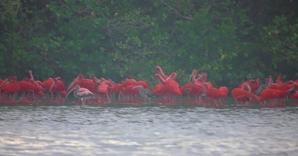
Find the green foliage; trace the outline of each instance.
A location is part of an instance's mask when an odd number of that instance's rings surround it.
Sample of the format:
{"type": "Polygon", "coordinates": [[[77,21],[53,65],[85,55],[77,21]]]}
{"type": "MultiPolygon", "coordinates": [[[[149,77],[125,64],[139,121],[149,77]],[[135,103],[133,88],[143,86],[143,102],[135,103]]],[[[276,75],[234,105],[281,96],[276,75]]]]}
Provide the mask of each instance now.
{"type": "Polygon", "coordinates": [[[158,64],[164,67],[167,72],[177,71],[179,79],[181,83],[188,81],[191,70],[195,68],[208,72],[211,80],[217,84],[236,85],[245,78],[262,77],[272,74],[282,73],[291,78],[297,76],[297,61],[298,55],[297,51],[298,31],[296,2],[278,0],[270,1],[245,0],[241,1],[231,0],[158,0],[154,1],[146,0],[87,0],[2,0],[0,4],[0,76],[4,77],[14,74],[23,77],[26,70],[31,69],[35,72],[38,78],[43,79],[49,76],[58,75],[63,76],[68,82],[78,73],[108,77],[118,81],[127,77],[134,77],[154,82],[153,69],[158,64]]]}
{"type": "MultiPolygon", "coordinates": [[[[265,47],[264,46],[264,51],[266,54],[270,59],[272,65],[271,72],[276,74],[281,73],[285,74],[292,77],[294,76],[298,76],[298,62],[297,64],[298,56],[297,54],[298,50],[298,20],[296,20],[293,24],[289,23],[288,19],[284,16],[278,16],[273,19],[273,21],[272,25],[270,25],[264,28],[264,32],[263,39],[265,47]]],[[[270,63],[268,60],[267,61],[270,63]]]]}

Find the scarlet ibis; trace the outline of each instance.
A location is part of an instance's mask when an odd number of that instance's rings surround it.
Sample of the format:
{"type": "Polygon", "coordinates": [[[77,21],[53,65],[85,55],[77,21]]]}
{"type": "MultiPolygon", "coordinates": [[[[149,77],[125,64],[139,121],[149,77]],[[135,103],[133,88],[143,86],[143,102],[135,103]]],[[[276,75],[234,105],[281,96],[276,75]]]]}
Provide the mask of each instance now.
{"type": "Polygon", "coordinates": [[[201,80],[201,75],[198,70],[194,69],[193,69],[190,77],[190,81],[183,86],[182,85],[181,89],[184,94],[191,96],[188,98],[191,98],[191,102],[195,104],[199,104],[199,105],[203,104],[202,102],[202,98],[206,95],[207,89],[207,85],[204,84],[206,83],[201,80]],[[195,99],[192,99],[193,98],[195,99]]]}
{"type": "Polygon", "coordinates": [[[10,77],[8,80],[8,82],[3,85],[2,88],[3,93],[10,94],[15,94],[19,92],[20,88],[19,82],[17,80],[16,76],[12,76],[14,77],[10,77]]]}
{"type": "Polygon", "coordinates": [[[169,76],[166,75],[161,67],[162,66],[157,65],[156,68],[155,74],[156,72],[156,74],[160,74],[160,76],[164,79],[165,79],[169,76]]]}
{"type": "Polygon", "coordinates": [[[123,81],[122,80],[120,87],[120,92],[119,97],[121,101],[132,103],[143,102],[145,99],[142,98],[141,93],[142,91],[147,89],[149,85],[148,84],[147,82],[143,80],[127,79],[123,81]]]}
{"type": "Polygon", "coordinates": [[[287,105],[284,103],[286,102],[285,99],[290,96],[291,98],[291,94],[294,90],[295,92],[296,85],[294,81],[284,82],[281,77],[277,78],[277,82],[273,82],[271,75],[267,80],[266,85],[267,83],[267,87],[260,93],[259,97],[259,101],[261,105],[272,107],[283,106],[287,105]]]}
{"type": "Polygon", "coordinates": [[[196,85],[191,82],[189,82],[185,84],[181,87],[182,92],[186,95],[195,96],[197,94],[196,85]]]}
{"type": "Polygon", "coordinates": [[[214,86],[211,86],[207,87],[207,95],[211,103],[209,103],[213,106],[218,107],[223,107],[224,105],[224,104],[223,100],[227,97],[228,93],[228,88],[224,86],[218,88],[212,87],[214,86]]]}
{"type": "Polygon", "coordinates": [[[67,93],[69,89],[74,87],[74,86],[78,85],[83,88],[87,88],[89,90],[94,93],[96,93],[97,89],[97,83],[94,79],[90,79],[86,78],[81,74],[79,74],[71,83],[68,87],[67,89],[67,93]]]}
{"type": "Polygon", "coordinates": [[[267,105],[268,101],[270,107],[285,106],[285,100],[289,95],[291,98],[291,94],[294,90],[294,88],[291,88],[287,90],[273,89],[269,87],[268,87],[264,89],[259,96],[259,101],[263,104],[267,105]],[[276,104],[271,103],[273,102],[276,102],[276,104]]]}
{"type": "Polygon", "coordinates": [[[51,77],[50,77],[47,79],[42,81],[42,85],[45,91],[45,92],[49,92],[52,98],[54,96],[52,91],[52,87],[53,88],[55,84],[55,80],[51,77]]]}
{"type": "Polygon", "coordinates": [[[164,91],[164,85],[162,83],[158,83],[158,85],[157,83],[153,89],[152,88],[152,93],[158,95],[158,96],[162,96],[162,95],[164,91]]]}
{"type": "Polygon", "coordinates": [[[29,69],[28,74],[29,77],[27,78],[30,80],[34,80],[34,77],[31,69],[30,71],[29,69]]]}
{"type": "Polygon", "coordinates": [[[54,77],[55,84],[52,88],[52,92],[53,90],[54,94],[57,94],[61,96],[61,97],[65,97],[66,95],[66,88],[64,82],[61,78],[62,77],[56,77],[55,79],[54,77]]]}
{"type": "Polygon", "coordinates": [[[258,78],[255,80],[248,80],[244,82],[241,84],[240,83],[240,87],[248,91],[249,92],[253,93],[255,94],[257,89],[260,87],[260,79],[258,78]]]}
{"type": "Polygon", "coordinates": [[[40,96],[44,95],[43,94],[43,88],[40,87],[39,84],[31,80],[23,80],[19,81],[20,88],[20,92],[21,92],[27,95],[30,94],[32,94],[33,97],[35,97],[35,95],[40,96]]]}
{"type": "MultiPolygon", "coordinates": [[[[153,90],[153,94],[154,93],[158,95],[162,95],[161,96],[166,98],[166,101],[171,102],[173,102],[172,96],[178,96],[182,95],[182,92],[179,85],[175,80],[169,78],[163,79],[165,78],[161,75],[157,73],[155,74],[156,78],[160,81],[159,85],[158,83],[153,90]]],[[[174,76],[175,78],[175,73],[174,76]]]]}
{"type": "Polygon", "coordinates": [[[16,76],[12,76],[7,79],[7,82],[3,82],[2,88],[1,89],[5,96],[4,97],[3,95],[1,100],[3,101],[3,103],[11,104],[15,104],[16,103],[16,99],[15,98],[20,89],[20,86],[18,81],[17,80],[16,76]]]}
{"type": "Polygon", "coordinates": [[[156,70],[155,74],[159,74],[161,78],[162,76],[162,79],[167,80],[167,79],[171,79],[175,80],[177,75],[176,72],[172,72],[170,75],[166,75],[163,70],[159,65],[156,66],[156,70]]]}
{"type": "Polygon", "coordinates": [[[99,95],[101,99],[98,99],[97,101],[102,103],[103,102],[111,102],[111,98],[110,95],[112,87],[112,83],[114,83],[110,80],[107,80],[103,78],[101,78],[99,82],[98,80],[97,92],[99,95]]]}
{"type": "Polygon", "coordinates": [[[258,100],[257,96],[254,94],[242,88],[237,87],[237,88],[232,89],[231,93],[232,95],[232,96],[236,102],[241,104],[248,103],[257,102],[258,100]]]}
{"type": "Polygon", "coordinates": [[[294,99],[298,99],[298,91],[296,91],[290,95],[290,98],[294,99]]]}
{"type": "Polygon", "coordinates": [[[0,94],[1,94],[3,90],[2,91],[3,86],[4,86],[8,83],[9,83],[8,79],[4,79],[6,80],[0,80],[0,94]]]}

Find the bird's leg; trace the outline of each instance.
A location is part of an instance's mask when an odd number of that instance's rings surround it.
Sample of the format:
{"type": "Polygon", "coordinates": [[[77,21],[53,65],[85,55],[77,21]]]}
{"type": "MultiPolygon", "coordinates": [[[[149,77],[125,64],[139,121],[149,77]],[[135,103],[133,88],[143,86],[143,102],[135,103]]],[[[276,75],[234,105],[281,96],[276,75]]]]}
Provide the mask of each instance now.
{"type": "Polygon", "coordinates": [[[111,99],[109,93],[106,93],[107,102],[110,103],[111,103],[111,99]]]}
{"type": "Polygon", "coordinates": [[[32,93],[32,99],[35,99],[35,94],[33,90],[32,93]]]}
{"type": "Polygon", "coordinates": [[[202,106],[204,102],[203,97],[204,96],[200,95],[198,100],[198,104],[201,106],[202,106]]]}
{"type": "Polygon", "coordinates": [[[200,103],[200,96],[198,95],[196,95],[194,96],[195,100],[194,100],[196,105],[199,105],[200,103]]]}
{"type": "Polygon", "coordinates": [[[50,100],[53,100],[54,99],[54,95],[53,91],[50,91],[50,100]]]}
{"type": "Polygon", "coordinates": [[[219,98],[215,101],[217,101],[217,105],[219,109],[220,108],[222,104],[222,102],[220,98],[219,98]]]}
{"type": "Polygon", "coordinates": [[[282,106],[286,106],[286,98],[282,98],[282,106]]]}
{"type": "Polygon", "coordinates": [[[13,93],[12,95],[12,99],[15,100],[16,100],[16,94],[18,93],[13,93]]]}
{"type": "Polygon", "coordinates": [[[221,99],[220,97],[218,100],[217,98],[218,103],[218,107],[220,107],[224,104],[223,103],[221,99]]]}
{"type": "Polygon", "coordinates": [[[120,94],[122,94],[121,91],[118,93],[118,100],[120,103],[122,95],[120,94]]]}
{"type": "Polygon", "coordinates": [[[81,99],[80,97],[81,104],[84,105],[85,103],[85,101],[83,97],[81,99]]]}
{"type": "Polygon", "coordinates": [[[132,95],[131,103],[135,103],[136,101],[136,96],[137,95],[133,94],[132,95]]]}
{"type": "Polygon", "coordinates": [[[133,93],[132,95],[131,93],[130,98],[130,103],[134,103],[135,98],[133,93]]]}
{"type": "Polygon", "coordinates": [[[172,104],[176,104],[175,101],[176,101],[175,96],[176,95],[170,95],[170,100],[172,104]]]}

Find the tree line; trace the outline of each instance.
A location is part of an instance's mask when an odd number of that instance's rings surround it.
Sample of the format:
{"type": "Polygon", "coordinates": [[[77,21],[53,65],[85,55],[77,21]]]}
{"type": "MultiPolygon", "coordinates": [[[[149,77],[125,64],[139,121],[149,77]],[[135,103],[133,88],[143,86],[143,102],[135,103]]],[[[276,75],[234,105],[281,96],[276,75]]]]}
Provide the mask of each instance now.
{"type": "Polygon", "coordinates": [[[154,78],[153,72],[154,66],[158,64],[165,68],[167,72],[178,71],[178,80],[182,83],[188,81],[191,70],[195,68],[208,73],[211,80],[217,84],[224,84],[230,86],[236,85],[247,78],[264,77],[271,75],[275,76],[281,74],[290,79],[298,79],[298,1],[290,0],[159,0],[26,0],[1,0],[0,5],[0,74],[1,78],[11,75],[16,75],[21,78],[25,76],[27,70],[31,69],[39,79],[44,79],[50,76],[58,75],[63,77],[68,82],[79,73],[107,77],[117,81],[127,77],[133,77],[153,82],[154,78]]]}

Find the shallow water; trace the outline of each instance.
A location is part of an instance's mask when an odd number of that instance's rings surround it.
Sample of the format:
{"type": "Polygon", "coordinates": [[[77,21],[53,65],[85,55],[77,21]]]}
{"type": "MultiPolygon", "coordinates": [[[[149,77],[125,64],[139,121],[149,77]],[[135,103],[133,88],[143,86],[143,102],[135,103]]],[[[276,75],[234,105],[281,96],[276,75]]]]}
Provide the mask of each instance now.
{"type": "Polygon", "coordinates": [[[0,155],[11,155],[215,155],[298,155],[298,108],[292,107],[287,108],[263,109],[237,109],[233,108],[225,109],[216,109],[196,107],[159,107],[155,106],[133,107],[102,107],[80,106],[2,106],[0,109],[0,155]]]}

